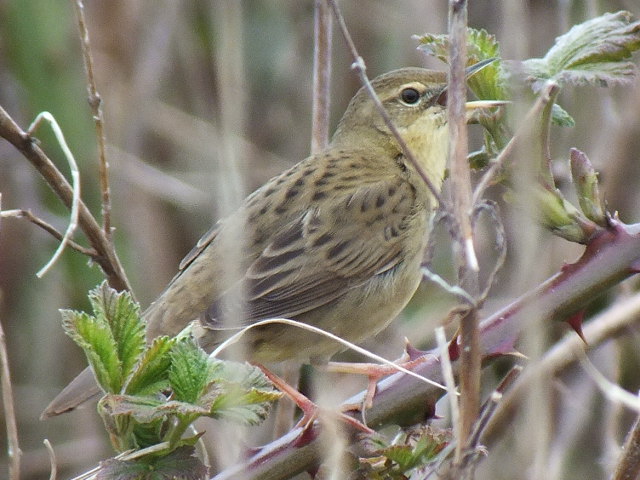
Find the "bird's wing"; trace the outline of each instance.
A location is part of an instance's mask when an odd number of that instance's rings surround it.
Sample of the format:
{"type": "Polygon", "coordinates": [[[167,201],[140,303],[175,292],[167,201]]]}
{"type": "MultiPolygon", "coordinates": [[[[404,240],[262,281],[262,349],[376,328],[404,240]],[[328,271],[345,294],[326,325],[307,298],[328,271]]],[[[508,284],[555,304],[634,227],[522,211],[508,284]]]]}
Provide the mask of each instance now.
{"type": "Polygon", "coordinates": [[[177,275],[180,275],[202,252],[216,237],[220,228],[220,224],[217,223],[203,235],[192,249],[181,261],[179,265],[179,271],[177,275]]]}
{"type": "Polygon", "coordinates": [[[244,298],[242,310],[248,323],[265,318],[291,318],[327,304],[345,294],[348,290],[392,269],[402,262],[405,256],[405,244],[408,227],[416,213],[416,193],[413,186],[400,177],[392,176],[373,183],[358,186],[348,191],[340,192],[335,202],[309,208],[286,226],[268,242],[259,255],[249,266],[242,281],[237,283],[237,289],[229,291],[210,306],[203,319],[209,328],[221,328],[220,318],[227,309],[238,304],[230,296],[244,298]]]}

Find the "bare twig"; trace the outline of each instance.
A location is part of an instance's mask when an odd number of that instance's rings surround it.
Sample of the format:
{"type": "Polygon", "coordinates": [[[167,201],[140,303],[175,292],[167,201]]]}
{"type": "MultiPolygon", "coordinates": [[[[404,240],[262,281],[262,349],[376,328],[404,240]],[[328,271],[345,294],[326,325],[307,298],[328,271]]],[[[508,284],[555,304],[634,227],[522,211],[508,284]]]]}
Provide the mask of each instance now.
{"type": "MultiPolygon", "coordinates": [[[[17,426],[12,386],[9,367],[4,330],[0,321],[0,384],[2,388],[2,401],[4,408],[7,434],[9,465],[9,480],[19,480],[20,474],[20,463],[22,454],[19,446],[17,426]]],[[[2,300],[0,297],[0,306],[2,300]]]]}
{"type": "Polygon", "coordinates": [[[332,19],[327,0],[314,0],[314,49],[313,82],[312,127],[311,153],[316,154],[327,146],[329,139],[330,91],[331,65],[332,27],[332,19]]]}
{"type": "MultiPolygon", "coordinates": [[[[30,210],[15,209],[13,210],[0,211],[0,218],[24,218],[49,233],[58,240],[62,241],[63,235],[51,225],[33,214],[30,210]]],[[[84,247],[72,240],[68,240],[67,245],[80,253],[92,258],[97,256],[96,250],[84,247]]]]}
{"type": "Polygon", "coordinates": [[[48,112],[41,112],[32,123],[27,132],[31,137],[42,121],[48,122],[51,127],[58,142],[68,162],[72,178],[72,198],[70,210],[70,217],[69,224],[61,241],[56,251],[47,264],[36,273],[37,278],[41,278],[50,269],[61,255],[76,229],[78,224],[78,211],[80,199],[80,175],[78,167],[74,157],[70,149],[67,144],[62,131],[54,117],[48,112]]]}
{"type": "MultiPolygon", "coordinates": [[[[585,344],[583,340],[576,335],[568,335],[550,349],[541,359],[534,364],[528,366],[510,391],[505,395],[502,403],[489,423],[483,436],[483,441],[491,443],[493,438],[497,438],[500,432],[510,424],[510,418],[524,398],[533,380],[543,372],[545,376],[552,375],[566,368],[580,359],[584,354],[585,344]]],[[[621,334],[631,325],[637,325],[640,317],[640,294],[635,294],[629,298],[619,301],[593,319],[583,327],[583,333],[588,343],[589,348],[594,348],[606,340],[621,334]]]]}
{"type": "MultiPolygon", "coordinates": [[[[472,192],[469,165],[467,161],[468,151],[466,121],[466,52],[467,6],[466,0],[451,0],[449,4],[449,35],[450,39],[449,62],[450,68],[447,109],[450,135],[449,142],[452,202],[456,227],[454,239],[458,245],[460,272],[460,286],[476,299],[479,293],[478,274],[478,263],[473,244],[472,213],[472,192]]],[[[479,410],[481,360],[478,329],[479,319],[477,308],[472,307],[460,318],[460,384],[461,412],[457,438],[456,461],[460,463],[479,410]]]]}
{"type": "Polygon", "coordinates": [[[476,186],[473,196],[473,205],[477,204],[487,188],[512,155],[518,143],[531,134],[531,126],[537,122],[540,114],[548,103],[554,98],[559,88],[558,84],[550,82],[546,84],[540,93],[534,104],[526,115],[517,131],[497,157],[491,162],[489,167],[476,186]]]}
{"type": "MultiPolygon", "coordinates": [[[[4,109],[0,106],[0,135],[12,144],[37,170],[54,192],[69,209],[72,205],[73,191],[67,180],[53,163],[31,137],[17,125],[4,109]]],[[[97,253],[94,259],[100,266],[112,287],[118,290],[131,290],[128,280],[120,262],[111,244],[104,235],[103,231],[85,204],[80,200],[78,208],[79,214],[78,219],[80,227],[97,253]]]]}
{"type": "Polygon", "coordinates": [[[485,284],[476,300],[476,305],[480,308],[486,300],[498,273],[501,269],[505,262],[507,253],[506,236],[505,231],[498,212],[498,207],[496,203],[485,199],[482,204],[474,204],[473,219],[473,225],[475,226],[481,213],[486,212],[494,227],[496,248],[498,252],[496,259],[492,266],[491,271],[488,275],[485,284]]]}
{"type": "Polygon", "coordinates": [[[56,458],[55,453],[51,444],[47,438],[43,442],[49,456],[50,464],[50,475],[49,480],[56,480],[57,476],[57,462],[56,458]]]}
{"type": "Polygon", "coordinates": [[[440,326],[435,329],[435,334],[439,352],[441,357],[442,371],[444,382],[448,390],[452,424],[455,434],[454,438],[459,438],[460,434],[460,402],[457,394],[457,390],[451,360],[449,356],[449,347],[445,337],[444,328],[440,326]]]}
{"type": "Polygon", "coordinates": [[[502,400],[505,393],[516,380],[524,368],[519,365],[514,365],[507,373],[486,402],[482,407],[480,411],[479,417],[469,438],[467,449],[473,449],[479,444],[481,436],[486,426],[489,422],[493,414],[502,400]]]}
{"type": "MultiPolygon", "coordinates": [[[[599,293],[633,274],[629,267],[640,260],[640,225],[625,226],[619,224],[588,247],[582,259],[571,265],[565,265],[563,269],[531,291],[483,321],[480,326],[482,355],[485,359],[514,351],[515,343],[522,331],[531,321],[546,322],[553,318],[562,318],[582,307],[599,293]],[[535,303],[535,318],[532,318],[530,308],[535,303]]],[[[319,441],[320,426],[314,425],[301,442],[301,429],[294,429],[286,435],[259,450],[238,464],[219,473],[214,480],[224,480],[242,477],[247,480],[289,478],[294,473],[306,471],[321,460],[322,449],[319,441]]],[[[435,400],[443,394],[441,388],[425,384],[403,374],[395,374],[378,383],[373,405],[367,412],[368,425],[384,425],[406,416],[407,412],[425,408],[425,399],[435,400]]],[[[585,333],[590,345],[595,346],[631,325],[637,325],[640,317],[640,294],[634,297],[634,309],[628,302],[624,305],[626,312],[623,318],[618,312],[616,321],[607,321],[606,325],[597,319],[586,325],[585,333]]],[[[432,351],[413,371],[433,380],[439,380],[443,377],[437,351],[432,351]]],[[[497,423],[505,427],[504,417],[498,414],[521,384],[528,369],[504,397],[482,436],[483,443],[497,423]]],[[[575,335],[569,335],[562,343],[569,342],[562,349],[584,346],[582,340],[575,335]]],[[[368,392],[364,391],[344,401],[345,405],[362,404],[368,392]]],[[[459,369],[459,362],[453,361],[454,373],[459,369]]],[[[556,364],[561,367],[569,363],[556,364]]]]}
{"type": "Polygon", "coordinates": [[[90,44],[89,35],[84,14],[84,6],[82,0],[72,0],[75,8],[82,49],[84,63],[87,79],[88,102],[92,110],[96,131],[99,161],[99,176],[100,180],[103,224],[103,230],[106,238],[110,243],[112,240],[111,233],[111,205],[110,190],[108,174],[108,162],[106,156],[104,124],[104,117],[102,107],[102,100],[96,86],[93,67],[93,59],[90,44]]]}
{"type": "Polygon", "coordinates": [[[625,439],[624,446],[620,454],[612,480],[636,480],[640,475],[640,416],[635,422],[633,427],[625,439]]]}
{"type": "Polygon", "coordinates": [[[427,186],[438,203],[440,203],[441,197],[439,190],[435,186],[424,170],[420,165],[394,124],[373,88],[369,79],[366,73],[366,66],[364,60],[359,54],[352,39],[340,10],[335,0],[327,0],[331,7],[337,20],[340,30],[346,42],[354,61],[351,66],[358,74],[363,85],[374,102],[386,125],[398,143],[404,155],[415,169],[427,186]]]}

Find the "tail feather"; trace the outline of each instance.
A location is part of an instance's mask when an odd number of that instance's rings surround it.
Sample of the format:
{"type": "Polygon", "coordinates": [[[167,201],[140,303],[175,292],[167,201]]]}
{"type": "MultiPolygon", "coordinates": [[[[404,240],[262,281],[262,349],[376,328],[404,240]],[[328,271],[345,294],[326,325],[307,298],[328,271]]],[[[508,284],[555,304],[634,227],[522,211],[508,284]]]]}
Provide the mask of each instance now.
{"type": "Polygon", "coordinates": [[[100,389],[97,384],[91,368],[87,367],[53,399],[40,416],[42,420],[73,410],[81,404],[100,393],[100,389]]]}

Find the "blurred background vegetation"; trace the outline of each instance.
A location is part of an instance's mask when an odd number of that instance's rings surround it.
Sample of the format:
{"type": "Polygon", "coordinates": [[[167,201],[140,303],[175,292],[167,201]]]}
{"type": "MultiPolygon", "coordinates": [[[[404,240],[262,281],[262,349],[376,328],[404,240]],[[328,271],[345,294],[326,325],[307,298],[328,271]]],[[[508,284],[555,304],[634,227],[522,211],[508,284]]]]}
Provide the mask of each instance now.
{"type": "MultiPolygon", "coordinates": [[[[190,1],[156,0],[86,0],[86,14],[94,56],[97,85],[104,102],[116,244],[139,301],[146,307],[175,273],[179,261],[215,219],[267,179],[309,154],[313,41],[313,0],[190,1]]],[[[42,280],[34,276],[58,246],[53,238],[22,220],[4,219],[0,227],[0,317],[6,333],[14,385],[23,461],[23,480],[49,477],[49,462],[41,440],[49,437],[57,453],[61,476],[80,471],[111,454],[100,422],[92,407],[42,423],[37,418],[49,399],[86,364],[82,354],[62,333],[58,308],[87,308],[86,292],[102,279],[100,270],[70,250],[42,280]]],[[[0,0],[0,104],[25,128],[40,111],[47,110],[57,118],[78,161],[82,176],[82,195],[97,217],[100,213],[95,133],[89,108],[74,10],[69,0],[0,0]]],[[[553,157],[566,160],[570,146],[585,150],[600,172],[607,204],[627,223],[640,221],[640,80],[627,87],[566,89],[559,101],[577,120],[577,126],[554,131],[553,157]]],[[[550,478],[603,478],[630,419],[602,399],[590,382],[574,372],[547,400],[557,423],[549,434],[548,469],[550,478]]],[[[405,65],[445,66],[418,53],[412,34],[447,32],[447,3],[443,0],[344,0],[342,4],[347,24],[372,76],[405,65]]],[[[638,0],[511,0],[504,2],[473,0],[469,6],[469,25],[496,34],[505,59],[522,59],[544,55],[556,36],[578,23],[605,12],[625,9],[640,17],[638,0]]],[[[503,216],[509,236],[536,234],[536,244],[523,263],[518,248],[513,248],[487,311],[527,290],[578,256],[582,248],[535,229],[522,229],[529,221],[505,206],[503,216]]],[[[68,215],[24,158],[5,141],[0,141],[0,189],[3,209],[27,208],[64,231],[68,215]]],[[[422,348],[431,344],[433,326],[442,321],[452,302],[435,287],[422,287],[402,320],[368,346],[392,359],[400,355],[405,335],[422,348]]],[[[527,435],[515,430],[504,435],[482,467],[478,478],[524,478],[536,455],[527,448],[527,435]]],[[[602,346],[600,368],[632,392],[640,389],[638,333],[630,332],[628,338],[602,346]]],[[[332,87],[332,126],[359,85],[341,37],[334,32],[332,87]]],[[[37,133],[46,152],[62,166],[64,160],[46,127],[37,133]]],[[[362,389],[361,379],[346,378],[346,388],[362,389]]],[[[448,257],[445,247],[437,257],[444,273],[448,257]]],[[[537,420],[523,412],[517,421],[533,425],[537,420]]],[[[617,296],[636,287],[633,281],[620,287],[617,296]]],[[[559,161],[558,178],[565,176],[566,162],[559,161]]],[[[0,430],[0,447],[6,452],[5,434],[0,430]]],[[[565,333],[564,326],[552,326],[556,336],[565,333]]],[[[6,472],[6,458],[1,459],[0,472],[6,472]]]]}

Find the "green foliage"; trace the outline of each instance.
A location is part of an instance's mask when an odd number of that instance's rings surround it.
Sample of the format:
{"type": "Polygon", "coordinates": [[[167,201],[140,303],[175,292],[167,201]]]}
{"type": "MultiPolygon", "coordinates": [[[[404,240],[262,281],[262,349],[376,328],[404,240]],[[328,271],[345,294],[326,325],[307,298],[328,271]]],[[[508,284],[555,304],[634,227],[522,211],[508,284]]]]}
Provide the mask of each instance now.
{"type": "MultiPolygon", "coordinates": [[[[470,77],[467,82],[469,87],[480,100],[503,100],[509,98],[509,94],[506,85],[500,54],[499,44],[494,36],[483,30],[468,28],[467,33],[467,65],[470,66],[484,60],[497,59],[470,77]]],[[[426,34],[414,37],[419,41],[419,48],[427,54],[434,56],[444,62],[448,62],[448,54],[450,46],[448,35],[444,34],[426,34]]]]}
{"type": "MultiPolygon", "coordinates": [[[[559,37],[544,57],[517,62],[500,60],[500,49],[496,38],[483,30],[467,29],[468,65],[491,58],[498,59],[467,79],[468,86],[480,100],[510,100],[516,84],[529,86],[534,94],[550,95],[529,133],[534,148],[530,149],[532,160],[537,163],[539,184],[532,187],[527,198],[534,198],[541,222],[555,234],[573,242],[588,243],[600,229],[606,227],[606,216],[599,193],[597,176],[585,154],[572,152],[571,162],[574,183],[580,206],[574,206],[555,185],[549,153],[549,125],[572,127],[576,122],[556,101],[560,87],[593,85],[604,86],[629,82],[635,73],[635,65],[628,60],[634,52],[640,48],[640,22],[634,21],[629,12],[621,11],[616,13],[608,13],[575,26],[567,33],[559,37]],[[549,85],[555,86],[554,92],[548,89],[549,85]]],[[[470,157],[471,166],[482,168],[491,163],[491,159],[499,154],[512,137],[507,121],[508,115],[481,116],[476,120],[484,126],[486,131],[484,148],[470,157]]],[[[417,38],[422,51],[448,62],[449,40],[447,35],[426,34],[417,38]]],[[[511,194],[508,198],[517,199],[523,195],[511,194]]]]}
{"type": "Polygon", "coordinates": [[[413,475],[417,475],[436,461],[440,459],[440,453],[444,451],[451,441],[451,432],[447,430],[441,430],[426,426],[419,426],[411,429],[396,436],[389,444],[382,437],[370,438],[364,445],[367,455],[359,459],[359,467],[355,478],[364,478],[372,480],[404,480],[413,475]]]}
{"type": "Polygon", "coordinates": [[[89,298],[94,315],[68,310],[62,310],[63,326],[66,333],[84,350],[90,365],[102,389],[108,392],[119,392],[123,385],[144,344],[143,331],[136,327],[136,322],[140,324],[138,307],[132,307],[133,302],[128,292],[118,293],[111,289],[104,283],[89,293],[89,298]]]}
{"type": "MultiPolygon", "coordinates": [[[[176,455],[181,447],[193,444],[200,435],[182,438],[185,431],[196,419],[202,416],[225,419],[243,424],[254,425],[266,419],[271,403],[281,396],[259,369],[250,365],[210,358],[190,336],[180,336],[176,338],[158,337],[148,346],[145,341],[145,325],[141,317],[139,307],[127,292],[117,293],[104,282],[88,294],[94,314],[62,310],[64,330],[85,352],[100,386],[107,394],[98,402],[98,408],[115,449],[119,451],[162,444],[161,455],[176,455]]],[[[143,456],[144,461],[107,463],[106,471],[122,473],[122,478],[166,478],[162,474],[156,477],[142,475],[150,460],[143,456]]],[[[186,465],[193,461],[181,451],[186,465]]],[[[202,478],[187,472],[183,478],[202,478]]],[[[117,475],[109,476],[103,472],[102,478],[121,478],[117,475]]],[[[158,459],[154,459],[154,468],[160,465],[158,459]]]]}
{"type": "Polygon", "coordinates": [[[165,456],[156,456],[140,460],[127,460],[110,459],[101,463],[100,469],[96,476],[96,480],[199,480],[208,478],[208,468],[194,455],[195,451],[192,446],[181,446],[165,456]]]}
{"type": "Polygon", "coordinates": [[[586,85],[607,86],[611,84],[630,82],[635,72],[634,64],[626,61],[640,46],[640,22],[632,22],[632,15],[624,10],[616,13],[608,13],[575,26],[567,33],[557,38],[554,45],[543,58],[525,60],[522,64],[521,73],[535,91],[539,91],[547,80],[551,80],[561,85],[572,85],[579,86],[586,85]]]}

